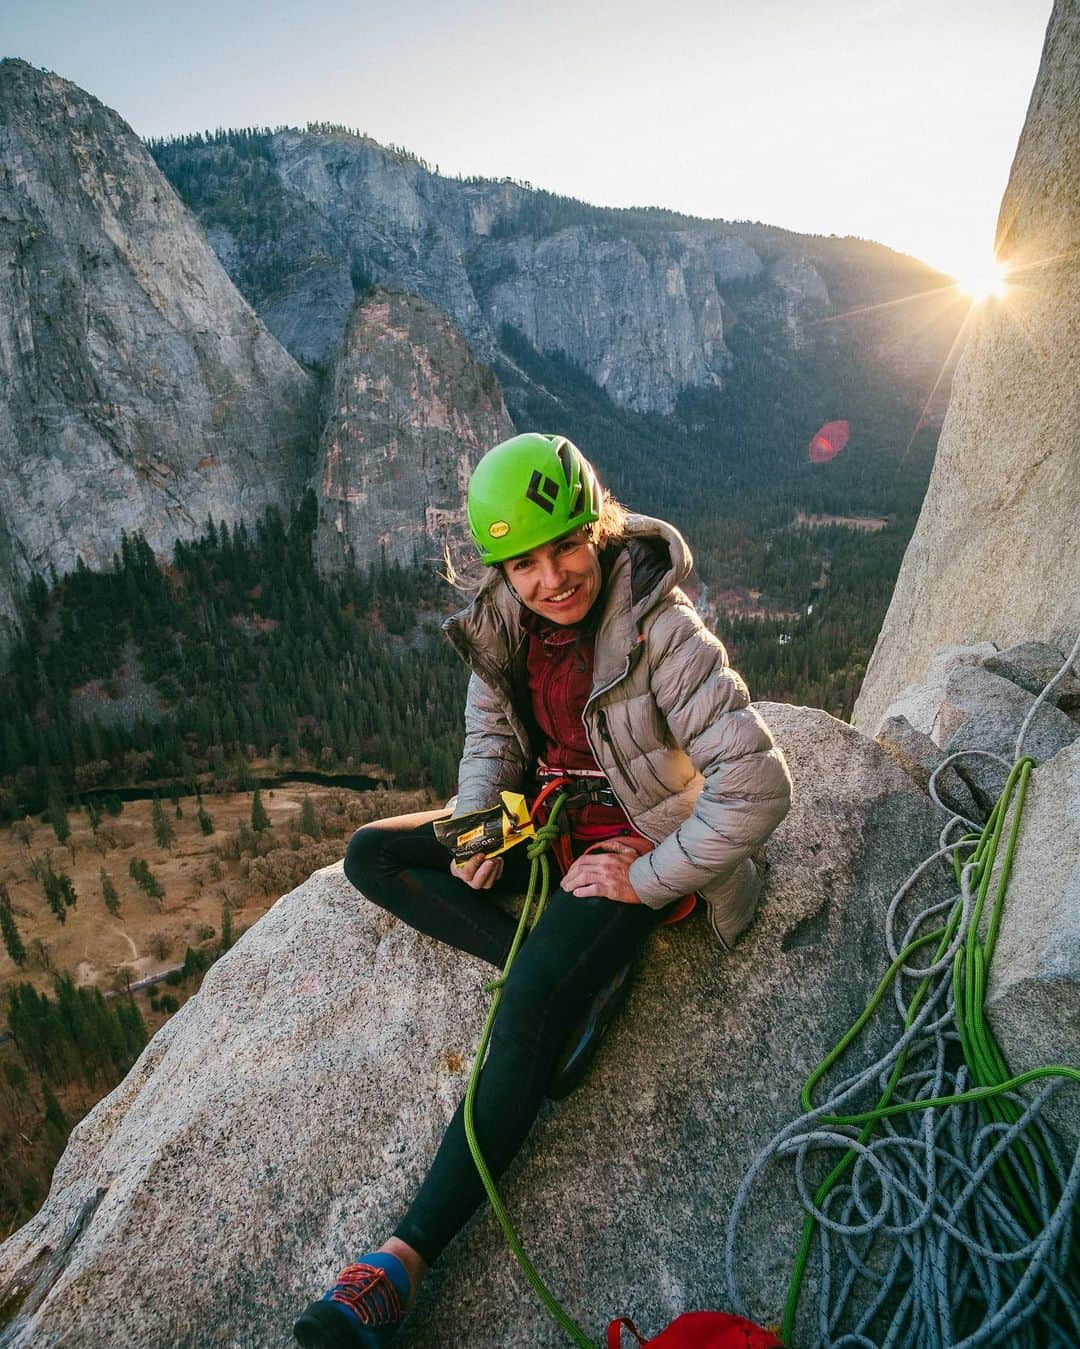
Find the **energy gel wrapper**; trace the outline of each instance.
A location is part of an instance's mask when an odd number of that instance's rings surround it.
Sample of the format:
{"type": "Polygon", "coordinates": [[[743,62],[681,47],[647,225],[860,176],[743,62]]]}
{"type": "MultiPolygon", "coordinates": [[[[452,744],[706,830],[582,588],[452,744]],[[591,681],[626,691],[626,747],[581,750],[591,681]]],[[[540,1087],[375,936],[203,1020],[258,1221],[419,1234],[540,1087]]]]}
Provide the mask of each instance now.
{"type": "Polygon", "coordinates": [[[501,803],[470,814],[434,821],[433,828],[436,836],[448,849],[459,863],[477,855],[492,857],[504,852],[519,842],[535,836],[535,829],[531,821],[524,796],[518,793],[505,791],[500,793],[501,803]]]}

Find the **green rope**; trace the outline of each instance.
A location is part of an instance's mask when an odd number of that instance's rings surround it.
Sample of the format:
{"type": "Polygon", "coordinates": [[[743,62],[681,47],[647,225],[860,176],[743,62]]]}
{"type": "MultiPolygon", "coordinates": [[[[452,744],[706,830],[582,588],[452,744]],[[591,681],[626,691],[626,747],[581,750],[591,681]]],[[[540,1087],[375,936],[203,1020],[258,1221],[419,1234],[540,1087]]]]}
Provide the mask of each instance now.
{"type": "MultiPolygon", "coordinates": [[[[814,1193],[814,1205],[819,1211],[838,1180],[853,1164],[881,1119],[914,1111],[978,1102],[988,1119],[1014,1124],[1022,1117],[1021,1108],[1003,1096],[1032,1081],[1053,1076],[1080,1081],[1080,1071],[1063,1065],[1047,1065],[1012,1077],[984,1017],[986,977],[1003,916],[1004,898],[1012,868],[1021,815],[1034,760],[1023,758],[1013,766],[1002,793],[980,835],[964,835],[953,861],[958,884],[967,865],[978,885],[969,925],[953,966],[955,1017],[963,1055],[975,1086],[971,1090],[931,1099],[891,1104],[892,1095],[902,1075],[907,1053],[900,1053],[876,1106],[860,1113],[821,1117],[820,1123],[831,1126],[862,1126],[856,1145],[844,1154],[814,1193]],[[1014,798],[1016,805],[983,940],[980,935],[987,898],[1007,817],[1014,798]],[[971,854],[962,862],[959,855],[966,845],[971,854]]],[[[954,938],[961,918],[961,904],[957,903],[945,925],[913,939],[894,959],[859,1018],[809,1076],[800,1096],[804,1112],[813,1111],[812,1090],[861,1033],[891,984],[914,953],[937,940],[933,965],[939,963],[954,938]]],[[[808,1214],[803,1226],[784,1309],[780,1338],[790,1344],[803,1278],[818,1220],[808,1214]]],[[[1039,1229],[1006,1156],[996,1164],[1022,1221],[1034,1237],[1039,1229]]],[[[909,1030],[932,981],[927,974],[920,981],[905,1011],[904,1030],[909,1030]]],[[[1022,1167],[1033,1177],[1035,1168],[1022,1144],[1017,1149],[1022,1167]]],[[[1050,1172],[1062,1180],[1041,1141],[1034,1140],[1050,1172]]]]}
{"type": "Polygon", "coordinates": [[[527,853],[532,863],[528,889],[512,944],[500,977],[485,986],[485,990],[494,994],[487,1016],[471,1071],[464,1102],[464,1127],[470,1150],[493,1211],[506,1237],[510,1249],[537,1295],[552,1317],[580,1349],[597,1349],[596,1345],[573,1320],[550,1291],[527,1255],[499,1194],[480,1147],[474,1123],[474,1110],[476,1091],[506,982],[519,949],[529,929],[541,916],[548,900],[550,883],[550,864],[547,851],[559,832],[558,818],[566,799],[566,792],[560,792],[555,797],[545,824],[537,829],[534,840],[527,845],[527,853]],[[538,874],[541,879],[538,895],[536,885],[538,874]]]}

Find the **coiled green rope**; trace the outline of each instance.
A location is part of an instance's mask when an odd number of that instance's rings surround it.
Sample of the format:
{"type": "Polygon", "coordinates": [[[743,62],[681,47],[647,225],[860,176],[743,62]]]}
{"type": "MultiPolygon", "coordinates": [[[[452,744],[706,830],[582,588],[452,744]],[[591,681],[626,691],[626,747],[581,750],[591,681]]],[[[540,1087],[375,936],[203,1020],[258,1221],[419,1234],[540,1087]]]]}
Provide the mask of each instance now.
{"type": "Polygon", "coordinates": [[[942,847],[916,869],[893,897],[886,924],[891,964],[860,1017],[808,1078],[800,1100],[804,1114],[780,1131],[755,1159],[738,1190],[728,1223],[724,1263],[729,1299],[741,1311],[735,1272],[738,1226],[755,1180],[774,1156],[795,1155],[795,1181],[807,1213],[788,1291],[781,1334],[790,1345],[803,1278],[814,1235],[821,1234],[821,1272],[816,1345],[947,1345],[1074,1346],[1080,1339],[1080,1248],[1073,1234],[1080,1214],[1080,1150],[1069,1165],[1038,1114],[1047,1096],[1064,1083],[1080,1083],[1080,1068],[1054,1064],[1012,1076],[983,1015],[986,979],[996,942],[1033,760],[1019,757],[1035,712],[1080,656],[1080,638],[1068,659],[1031,708],[1017,739],[1014,764],[985,751],[964,751],[943,761],[930,781],[931,797],[937,775],[966,753],[990,757],[1009,770],[1005,788],[984,828],[946,845],[955,815],[942,833],[942,847]],[[902,1036],[883,1058],[834,1087],[830,1101],[814,1107],[813,1091],[859,1036],[891,988],[903,1024],[902,1036]],[[902,942],[893,942],[891,928],[902,901],[920,878],[943,858],[950,858],[961,894],[918,913],[902,942]],[[839,1148],[842,1155],[811,1195],[804,1176],[810,1152],[839,1148]],[[869,1282],[870,1302],[848,1333],[838,1329],[857,1277],[869,1282]],[[890,1237],[885,1268],[868,1263],[875,1241],[890,1237]],[[1052,1081],[1033,1101],[1016,1094],[1018,1089],[1043,1078],[1052,1081]],[[853,1111],[851,1105],[871,1088],[880,1095],[872,1108],[853,1111]],[[928,947],[934,951],[930,965],[915,968],[908,962],[928,947]],[[839,1242],[839,1283],[835,1286],[831,1242],[839,1242]],[[876,1316],[884,1328],[881,1342],[868,1336],[876,1316]],[[906,1117],[920,1122],[912,1133],[899,1129],[906,1117]],[[906,1000],[902,980],[918,981],[906,1000]],[[975,1103],[980,1114],[952,1109],[975,1103]],[[946,920],[926,931],[935,915],[946,920]]]}
{"type": "MultiPolygon", "coordinates": [[[[819,1122],[827,1126],[863,1126],[857,1142],[864,1145],[882,1119],[905,1113],[979,1101],[989,1118],[1015,1126],[1024,1112],[1003,1094],[1042,1078],[1063,1077],[1080,1083],[1080,1071],[1064,1065],[1049,1065],[1012,1077],[984,1016],[985,979],[999,930],[1022,811],[1033,761],[1025,758],[1012,768],[1003,792],[971,853],[972,882],[978,881],[977,897],[964,942],[953,958],[954,1012],[964,1058],[976,1087],[967,1091],[915,1101],[890,1104],[906,1062],[906,1052],[900,1052],[877,1106],[861,1113],[818,1116],[819,1122]],[[1015,792],[1016,804],[985,940],[979,940],[980,926],[1005,822],[1015,792]]],[[[895,958],[859,1019],[813,1071],[800,1094],[803,1111],[813,1112],[812,1089],[855,1040],[902,968],[918,950],[937,939],[935,962],[940,961],[955,934],[962,914],[958,905],[946,925],[911,941],[895,958]]],[[[812,1213],[806,1217],[785,1306],[781,1337],[790,1344],[803,1276],[817,1222],[812,1213]]],[[[1029,1232],[1036,1236],[1039,1226],[1004,1155],[998,1163],[1000,1173],[1029,1232]]],[[[853,1149],[845,1154],[814,1193],[814,1206],[821,1208],[840,1178],[860,1155],[853,1149]]],[[[904,1025],[908,1030],[931,983],[926,975],[909,1003],[904,1025]]],[[[961,870],[959,854],[953,854],[958,878],[961,870]]],[[[958,845],[972,842],[968,835],[958,845]]],[[[1021,1143],[1017,1154],[1025,1157],[1021,1143]]]]}

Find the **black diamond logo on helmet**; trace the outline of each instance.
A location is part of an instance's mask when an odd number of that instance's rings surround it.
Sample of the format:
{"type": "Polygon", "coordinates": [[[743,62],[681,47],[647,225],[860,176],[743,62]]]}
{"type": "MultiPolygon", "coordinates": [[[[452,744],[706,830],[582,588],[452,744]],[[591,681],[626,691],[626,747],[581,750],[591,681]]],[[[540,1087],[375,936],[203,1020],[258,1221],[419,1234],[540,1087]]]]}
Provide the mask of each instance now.
{"type": "Polygon", "coordinates": [[[528,488],[525,494],[527,498],[539,506],[550,515],[554,513],[554,503],[557,499],[559,491],[559,485],[550,478],[541,474],[539,470],[534,470],[532,474],[528,488]]]}

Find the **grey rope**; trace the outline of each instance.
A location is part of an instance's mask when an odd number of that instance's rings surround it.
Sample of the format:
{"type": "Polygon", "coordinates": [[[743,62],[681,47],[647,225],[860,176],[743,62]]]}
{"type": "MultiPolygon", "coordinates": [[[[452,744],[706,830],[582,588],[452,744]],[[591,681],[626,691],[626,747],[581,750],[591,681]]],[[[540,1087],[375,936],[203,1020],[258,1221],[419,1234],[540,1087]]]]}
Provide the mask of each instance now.
{"type": "MultiPolygon", "coordinates": [[[[917,936],[956,921],[947,949],[926,965],[902,964],[892,987],[895,1010],[904,1019],[916,984],[928,980],[926,994],[910,1024],[882,1057],[831,1087],[826,1100],[784,1126],[753,1160],[736,1194],[726,1229],[723,1267],[730,1309],[746,1315],[736,1273],[739,1230],[756,1183],[778,1158],[792,1159],[795,1190],[803,1209],[817,1221],[817,1307],[808,1319],[806,1349],[971,1349],[983,1345],[1007,1345],[1012,1349],[1074,1349],[1080,1341],[1080,1277],[1073,1240],[1080,1191],[1080,1147],[1069,1160],[1041,1113],[1047,1101],[1072,1080],[1056,1077],[1030,1098],[1016,1090],[1004,1094],[1021,1112],[1014,1123],[989,1119],[976,1101],[884,1114],[871,1138],[835,1118],[873,1108],[899,1060],[904,1065],[889,1104],[936,1100],[971,1088],[956,1023],[953,959],[965,941],[975,908],[971,861],[960,868],[960,892],[916,910],[898,939],[902,914],[917,885],[971,843],[950,837],[957,829],[981,831],[982,825],[946,808],[937,793],[937,779],[949,765],[968,756],[990,757],[1009,771],[1014,765],[990,751],[967,750],[948,756],[930,777],[929,796],[949,815],[936,851],[917,866],[891,898],[885,921],[885,946],[893,963],[917,936]],[[1012,1155],[1014,1179],[1035,1222],[1025,1227],[1000,1178],[1000,1162],[1012,1155]],[[818,1205],[813,1194],[822,1176],[847,1152],[855,1155],[847,1172],[818,1205]]],[[[1036,699],[1020,728],[1013,755],[1017,764],[1037,710],[1080,658],[1080,637],[1067,659],[1036,699]]]]}

